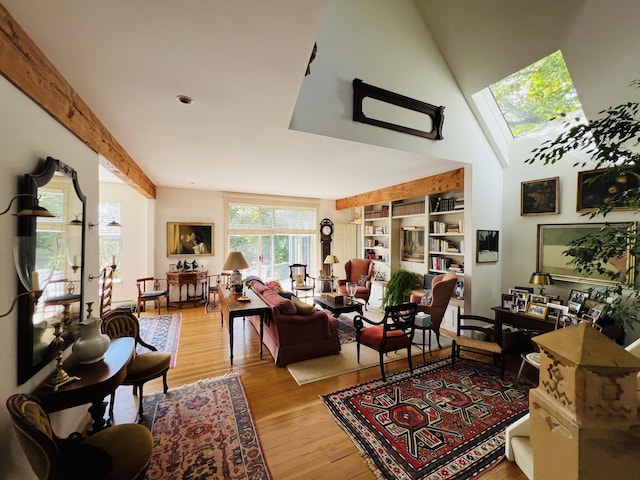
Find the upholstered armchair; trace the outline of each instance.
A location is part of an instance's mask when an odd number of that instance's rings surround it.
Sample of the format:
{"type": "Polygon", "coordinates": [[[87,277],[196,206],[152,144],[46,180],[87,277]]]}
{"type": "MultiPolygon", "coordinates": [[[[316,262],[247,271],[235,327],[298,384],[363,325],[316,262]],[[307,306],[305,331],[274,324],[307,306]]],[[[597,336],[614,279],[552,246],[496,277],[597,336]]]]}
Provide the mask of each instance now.
{"type": "Polygon", "coordinates": [[[448,272],[437,276],[432,281],[432,287],[431,291],[432,297],[430,303],[426,304],[421,303],[423,298],[417,294],[412,294],[409,301],[418,303],[418,311],[431,315],[431,330],[435,333],[438,347],[442,348],[440,341],[440,326],[457,282],[457,275],[453,272],[448,272]]]}
{"type": "Polygon", "coordinates": [[[346,278],[337,280],[337,287],[339,292],[345,296],[348,296],[346,285],[347,282],[354,282],[358,284],[355,297],[365,300],[365,308],[369,301],[371,290],[371,280],[373,269],[373,261],[369,259],[354,259],[347,260],[344,265],[346,278]]]}

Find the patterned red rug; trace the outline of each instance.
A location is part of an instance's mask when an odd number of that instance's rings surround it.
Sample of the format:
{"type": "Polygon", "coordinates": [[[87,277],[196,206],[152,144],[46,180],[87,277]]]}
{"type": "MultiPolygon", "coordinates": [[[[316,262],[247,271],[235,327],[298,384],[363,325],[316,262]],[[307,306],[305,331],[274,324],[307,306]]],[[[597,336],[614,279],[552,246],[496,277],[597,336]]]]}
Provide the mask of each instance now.
{"type": "Polygon", "coordinates": [[[504,428],[528,412],[528,389],[532,386],[520,384],[516,389],[510,376],[500,381],[498,369],[484,363],[461,360],[451,370],[451,358],[446,358],[421,365],[411,375],[408,370],[389,376],[386,381],[376,380],[323,396],[324,403],[336,420],[354,441],[378,477],[388,479],[419,479],[440,480],[465,479],[486,471],[496,465],[504,455],[504,428]]]}
{"type": "Polygon", "coordinates": [[[170,390],[166,395],[161,392],[144,397],[145,424],[153,434],[153,452],[147,475],[147,480],[160,479],[164,480],[209,479],[237,480],[242,479],[267,480],[271,478],[259,441],[246,396],[238,373],[222,377],[208,379],[170,390]]]}

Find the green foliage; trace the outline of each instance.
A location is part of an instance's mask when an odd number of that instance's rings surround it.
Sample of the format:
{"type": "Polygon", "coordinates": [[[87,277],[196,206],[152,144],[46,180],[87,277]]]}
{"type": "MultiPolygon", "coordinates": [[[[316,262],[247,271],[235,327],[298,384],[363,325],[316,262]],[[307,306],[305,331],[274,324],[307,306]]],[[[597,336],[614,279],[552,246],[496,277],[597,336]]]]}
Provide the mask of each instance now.
{"type": "MultiPolygon", "coordinates": [[[[628,102],[599,112],[599,117],[586,123],[578,123],[575,119],[567,121],[565,131],[553,139],[543,142],[541,146],[532,150],[532,156],[525,163],[554,164],[571,152],[580,151],[596,162],[595,169],[604,169],[602,174],[592,177],[591,181],[602,181],[609,184],[624,175],[634,175],[640,164],[640,153],[636,152],[640,139],[640,102],[628,102]]],[[[596,272],[606,275],[617,284],[611,287],[592,291],[592,295],[610,302],[609,316],[620,326],[629,327],[638,321],[635,313],[640,306],[640,286],[636,281],[630,290],[624,287],[629,274],[637,276],[634,264],[622,273],[613,272],[604,268],[605,264],[623,260],[627,254],[635,260],[640,252],[637,229],[621,229],[607,224],[598,232],[571,242],[563,254],[571,257],[576,271],[584,273],[596,272]]],[[[640,210],[640,188],[632,188],[613,194],[593,212],[588,215],[592,218],[599,216],[605,217],[614,207],[625,207],[636,211],[640,210]]],[[[573,166],[585,168],[587,160],[574,162],[573,166]]],[[[633,80],[630,85],[640,89],[640,80],[633,80]]]]}
{"type": "Polygon", "coordinates": [[[501,112],[514,137],[522,135],[545,127],[556,118],[571,112],[576,116],[582,117],[582,109],[561,52],[556,52],[492,85],[490,89],[501,112]]]}
{"type": "Polygon", "coordinates": [[[397,305],[408,301],[412,290],[419,284],[419,279],[417,275],[407,270],[402,269],[398,269],[393,271],[386,287],[381,303],[383,308],[389,305],[397,305]]]}

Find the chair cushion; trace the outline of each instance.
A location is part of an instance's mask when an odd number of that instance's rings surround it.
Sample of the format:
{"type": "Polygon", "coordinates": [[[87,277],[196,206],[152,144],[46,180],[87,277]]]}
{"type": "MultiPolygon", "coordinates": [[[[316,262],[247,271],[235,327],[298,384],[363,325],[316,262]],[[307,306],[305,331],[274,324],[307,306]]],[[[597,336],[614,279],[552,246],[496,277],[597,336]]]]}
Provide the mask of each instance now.
{"type": "MultiPolygon", "coordinates": [[[[360,333],[360,343],[371,347],[379,351],[379,349],[383,339],[383,327],[381,326],[374,326],[362,329],[360,333]]],[[[387,351],[395,350],[401,348],[405,348],[411,344],[410,340],[404,332],[398,330],[387,332],[387,339],[384,350],[387,351]]]]}
{"type": "Polygon", "coordinates": [[[110,455],[113,460],[113,465],[105,480],[115,480],[139,478],[147,467],[151,456],[153,440],[150,432],[146,427],[136,424],[123,424],[109,427],[85,439],[84,443],[97,447],[110,455]]]}
{"type": "Polygon", "coordinates": [[[171,358],[171,354],[167,352],[157,351],[152,351],[136,355],[128,367],[125,383],[131,384],[148,379],[161,376],[169,367],[171,358]]]}
{"type": "Polygon", "coordinates": [[[149,291],[141,293],[140,298],[155,298],[160,297],[165,295],[167,293],[164,291],[149,291]]]}

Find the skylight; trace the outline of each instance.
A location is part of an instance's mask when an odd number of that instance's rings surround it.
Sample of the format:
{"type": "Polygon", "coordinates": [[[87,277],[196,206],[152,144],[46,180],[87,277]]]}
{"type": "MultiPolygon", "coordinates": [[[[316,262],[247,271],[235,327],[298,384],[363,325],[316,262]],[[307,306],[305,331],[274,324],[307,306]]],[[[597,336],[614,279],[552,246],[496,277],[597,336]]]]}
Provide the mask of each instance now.
{"type": "Polygon", "coordinates": [[[490,86],[489,89],[506,124],[514,138],[520,137],[558,124],[558,120],[564,120],[564,116],[584,119],[581,105],[560,49],[550,55],[490,86]]]}

